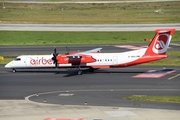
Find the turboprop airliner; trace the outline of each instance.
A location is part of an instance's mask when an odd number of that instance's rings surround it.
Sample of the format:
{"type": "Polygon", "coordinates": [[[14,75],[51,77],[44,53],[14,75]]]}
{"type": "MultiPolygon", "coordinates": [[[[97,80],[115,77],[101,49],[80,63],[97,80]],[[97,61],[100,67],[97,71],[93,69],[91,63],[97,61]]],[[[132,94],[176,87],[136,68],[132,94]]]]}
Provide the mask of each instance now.
{"type": "Polygon", "coordinates": [[[93,71],[94,69],[105,68],[115,68],[126,67],[140,64],[154,61],[163,59],[167,57],[166,52],[170,43],[172,36],[176,29],[172,28],[168,28],[170,29],[159,29],[155,30],[155,35],[151,42],[147,48],[143,48],[138,50],[134,50],[126,52],[120,53],[102,53],[99,51],[103,48],[97,48],[90,50],[82,52],[72,52],[64,54],[59,54],[56,52],[56,48],[54,49],[54,53],[50,55],[23,55],[19,56],[12,61],[5,65],[5,68],[11,68],[13,72],[16,72],[16,69],[21,69],[42,68],[77,68],[77,74],[81,75],[82,73],[81,68],[89,68],[90,71],[93,71]]]}

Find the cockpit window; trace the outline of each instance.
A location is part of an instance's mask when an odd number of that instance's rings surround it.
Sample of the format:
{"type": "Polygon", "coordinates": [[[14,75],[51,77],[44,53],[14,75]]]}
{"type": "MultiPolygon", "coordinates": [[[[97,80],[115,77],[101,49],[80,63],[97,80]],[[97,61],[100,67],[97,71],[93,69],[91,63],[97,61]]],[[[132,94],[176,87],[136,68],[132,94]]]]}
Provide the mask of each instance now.
{"type": "Polygon", "coordinates": [[[14,61],[20,61],[22,59],[20,58],[15,58],[14,61]]]}

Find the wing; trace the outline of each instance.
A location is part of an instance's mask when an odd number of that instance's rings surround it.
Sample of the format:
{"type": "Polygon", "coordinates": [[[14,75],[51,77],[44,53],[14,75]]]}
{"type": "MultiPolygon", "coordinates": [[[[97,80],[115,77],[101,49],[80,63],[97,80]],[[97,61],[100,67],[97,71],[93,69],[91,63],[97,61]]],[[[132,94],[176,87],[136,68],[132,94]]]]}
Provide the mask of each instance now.
{"type": "Polygon", "coordinates": [[[69,56],[80,56],[82,54],[86,54],[96,52],[100,52],[102,48],[94,48],[96,49],[88,50],[89,51],[79,52],[74,54],[66,55],[69,56]]]}
{"type": "Polygon", "coordinates": [[[84,54],[96,52],[100,52],[102,48],[97,48],[90,50],[78,53],[79,54],[84,54]]]}

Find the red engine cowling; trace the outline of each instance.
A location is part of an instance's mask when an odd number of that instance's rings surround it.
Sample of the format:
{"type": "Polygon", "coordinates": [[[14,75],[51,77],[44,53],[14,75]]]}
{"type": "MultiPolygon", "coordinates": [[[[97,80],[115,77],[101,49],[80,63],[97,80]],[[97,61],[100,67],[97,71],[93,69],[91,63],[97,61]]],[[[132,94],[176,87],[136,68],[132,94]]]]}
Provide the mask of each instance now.
{"type": "Polygon", "coordinates": [[[89,63],[96,62],[96,58],[95,60],[92,56],[88,55],[82,55],[81,62],[82,63],[89,63]]]}
{"type": "Polygon", "coordinates": [[[71,63],[72,65],[76,65],[88,63],[95,62],[96,61],[93,57],[88,55],[74,56],[68,56],[62,55],[64,56],[57,56],[56,58],[58,62],[56,63],[61,64],[67,64],[71,63]]]}
{"type": "Polygon", "coordinates": [[[62,56],[58,56],[56,57],[58,65],[59,64],[68,64],[69,60],[69,58],[65,55],[60,55],[62,56]]]}

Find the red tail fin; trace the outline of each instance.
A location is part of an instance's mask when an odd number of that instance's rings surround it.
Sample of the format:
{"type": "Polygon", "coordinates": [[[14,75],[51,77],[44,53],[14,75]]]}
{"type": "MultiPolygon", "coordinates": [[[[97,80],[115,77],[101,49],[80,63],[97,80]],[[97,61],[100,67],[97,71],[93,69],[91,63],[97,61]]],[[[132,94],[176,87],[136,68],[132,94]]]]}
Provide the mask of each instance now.
{"type": "Polygon", "coordinates": [[[155,30],[156,33],[153,39],[149,45],[146,51],[145,55],[151,55],[149,56],[156,55],[161,55],[166,54],[167,49],[170,43],[172,36],[175,31],[175,29],[173,28],[171,29],[159,29],[155,30]]]}

